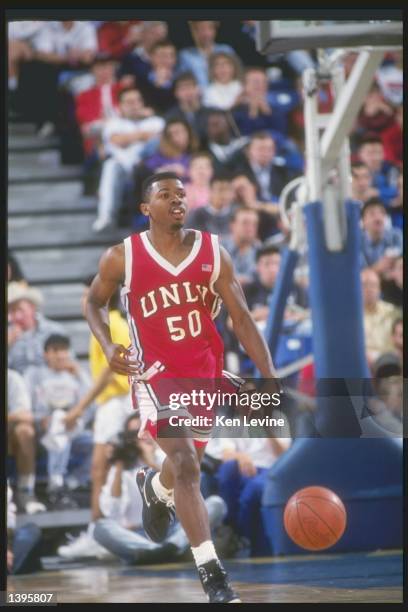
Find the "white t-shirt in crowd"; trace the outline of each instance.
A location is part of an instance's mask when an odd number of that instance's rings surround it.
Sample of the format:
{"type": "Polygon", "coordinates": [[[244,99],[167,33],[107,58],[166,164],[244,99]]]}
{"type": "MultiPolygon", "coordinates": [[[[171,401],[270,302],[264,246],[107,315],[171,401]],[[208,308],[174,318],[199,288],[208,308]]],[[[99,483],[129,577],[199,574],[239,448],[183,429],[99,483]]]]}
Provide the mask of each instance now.
{"type": "MultiPolygon", "coordinates": [[[[273,465],[280,455],[276,453],[271,443],[269,438],[255,438],[242,437],[238,438],[212,438],[209,442],[206,449],[206,453],[215,458],[221,460],[223,459],[223,452],[226,450],[233,450],[244,453],[250,456],[256,467],[263,468],[268,468],[273,465]]],[[[291,444],[291,437],[285,438],[277,438],[284,450],[287,450],[291,444]]]]}
{"type": "Polygon", "coordinates": [[[42,30],[47,27],[47,22],[41,21],[12,21],[8,23],[8,36],[9,40],[20,40],[29,43],[32,48],[37,49],[38,47],[38,42],[40,39],[42,30]]]}
{"type": "Polygon", "coordinates": [[[203,104],[208,107],[218,108],[224,110],[229,110],[234,104],[237,98],[242,91],[243,87],[240,81],[234,80],[227,84],[215,83],[217,82],[212,83],[205,89],[203,99],[203,104]]]}
{"type": "Polygon", "coordinates": [[[74,21],[72,28],[70,30],[66,30],[60,21],[56,21],[47,23],[45,28],[41,30],[37,46],[38,50],[47,53],[56,53],[63,56],[67,54],[70,50],[85,51],[97,51],[98,47],[98,43],[95,28],[90,22],[84,21],[74,21]]]}
{"type": "Polygon", "coordinates": [[[8,368],[7,373],[7,409],[8,415],[18,411],[31,411],[32,409],[31,398],[25,381],[21,374],[14,370],[8,368]]]}
{"type": "Polygon", "coordinates": [[[113,134],[128,134],[134,132],[151,132],[153,136],[160,134],[165,125],[165,121],[160,117],[156,116],[152,116],[147,118],[138,120],[132,120],[121,117],[112,118],[106,123],[103,135],[103,140],[105,144],[106,152],[113,156],[125,169],[129,171],[137,164],[141,161],[141,155],[147,141],[138,141],[126,147],[120,147],[111,143],[110,139],[113,134]]]}

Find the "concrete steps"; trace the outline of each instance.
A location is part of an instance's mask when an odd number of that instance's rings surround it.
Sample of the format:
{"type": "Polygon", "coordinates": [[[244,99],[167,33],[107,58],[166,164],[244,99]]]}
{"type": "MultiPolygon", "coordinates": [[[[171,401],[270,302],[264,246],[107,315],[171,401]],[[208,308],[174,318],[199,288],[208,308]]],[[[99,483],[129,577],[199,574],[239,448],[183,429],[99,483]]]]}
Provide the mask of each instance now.
{"type": "MultiPolygon", "coordinates": [[[[97,201],[96,197],[83,197],[82,168],[74,166],[61,166],[57,138],[40,139],[36,134],[35,126],[27,123],[9,123],[8,128],[9,153],[8,158],[9,179],[8,192],[8,245],[16,257],[28,282],[42,291],[44,298],[43,313],[48,317],[61,322],[71,339],[73,351],[86,368],[90,331],[81,311],[81,299],[84,279],[97,273],[99,257],[107,247],[120,241],[129,232],[123,229],[103,234],[96,234],[90,229],[96,216],[97,201]]],[[[50,519],[43,515],[45,521],[50,519]]]]}

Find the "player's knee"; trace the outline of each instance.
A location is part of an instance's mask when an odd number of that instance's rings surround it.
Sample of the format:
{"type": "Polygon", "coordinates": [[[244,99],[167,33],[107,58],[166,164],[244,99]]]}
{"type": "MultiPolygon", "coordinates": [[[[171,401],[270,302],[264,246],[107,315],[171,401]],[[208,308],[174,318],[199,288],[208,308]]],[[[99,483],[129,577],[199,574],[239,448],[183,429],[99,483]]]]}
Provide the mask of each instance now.
{"type": "Polygon", "coordinates": [[[200,465],[196,454],[193,449],[185,448],[176,450],[172,455],[171,458],[173,464],[175,477],[177,480],[188,483],[195,481],[199,482],[200,476],[200,465]]]}

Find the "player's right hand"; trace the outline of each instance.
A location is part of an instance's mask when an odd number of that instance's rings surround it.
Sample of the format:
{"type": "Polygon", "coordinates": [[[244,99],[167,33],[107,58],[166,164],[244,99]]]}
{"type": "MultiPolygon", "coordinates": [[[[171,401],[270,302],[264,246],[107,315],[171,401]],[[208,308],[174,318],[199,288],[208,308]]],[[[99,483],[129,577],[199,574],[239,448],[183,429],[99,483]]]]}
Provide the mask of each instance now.
{"type": "Polygon", "coordinates": [[[129,376],[136,376],[142,372],[141,362],[135,359],[130,349],[125,348],[123,345],[116,344],[112,344],[105,352],[109,367],[116,373],[129,376]]]}

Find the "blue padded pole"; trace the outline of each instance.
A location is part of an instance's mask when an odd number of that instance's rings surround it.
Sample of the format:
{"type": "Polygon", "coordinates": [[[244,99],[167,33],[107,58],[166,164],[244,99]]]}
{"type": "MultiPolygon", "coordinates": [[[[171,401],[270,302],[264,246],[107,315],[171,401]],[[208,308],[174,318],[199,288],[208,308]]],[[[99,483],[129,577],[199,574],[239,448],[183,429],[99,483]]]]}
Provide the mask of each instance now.
{"type": "MultiPolygon", "coordinates": [[[[281,330],[287,299],[293,286],[293,276],[299,255],[297,251],[286,248],[282,253],[281,264],[271,298],[267,324],[264,332],[264,336],[272,356],[274,359],[281,330]]],[[[259,371],[256,371],[256,378],[260,377],[259,371]]]]}
{"type": "Polygon", "coordinates": [[[357,436],[361,434],[361,429],[350,399],[345,392],[346,388],[344,379],[361,379],[361,393],[363,393],[364,380],[370,376],[365,354],[362,293],[361,289],[359,256],[360,248],[360,212],[358,204],[347,200],[346,205],[347,233],[347,241],[343,250],[339,252],[329,252],[325,245],[323,219],[323,211],[321,202],[310,203],[304,207],[309,249],[310,282],[309,293],[312,313],[315,372],[317,380],[317,409],[315,423],[320,434],[324,436],[357,436]]]}

